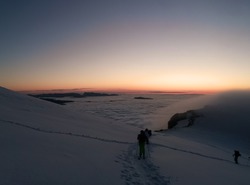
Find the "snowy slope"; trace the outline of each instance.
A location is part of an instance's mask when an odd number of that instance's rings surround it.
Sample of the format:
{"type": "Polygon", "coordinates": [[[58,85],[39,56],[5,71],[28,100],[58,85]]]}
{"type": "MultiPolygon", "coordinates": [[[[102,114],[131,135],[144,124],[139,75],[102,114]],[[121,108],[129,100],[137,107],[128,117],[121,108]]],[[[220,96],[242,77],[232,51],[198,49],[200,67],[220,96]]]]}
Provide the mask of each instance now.
{"type": "MultiPolygon", "coordinates": [[[[63,108],[62,106],[35,98],[26,95],[13,92],[3,88],[0,88],[0,103],[1,116],[2,120],[13,121],[11,122],[20,123],[37,128],[54,131],[63,132],[84,134],[89,135],[96,136],[97,131],[103,132],[102,136],[104,135],[109,138],[116,134],[116,129],[124,131],[120,127],[112,126],[115,124],[108,120],[100,119],[83,113],[79,114],[75,112],[71,112],[63,108]],[[110,129],[111,126],[114,129],[110,129]]],[[[122,135],[127,139],[125,134],[122,135]]]]}
{"type": "Polygon", "coordinates": [[[0,92],[0,124],[1,128],[0,141],[1,150],[0,157],[1,162],[0,173],[0,184],[116,184],[120,184],[120,166],[115,160],[121,150],[127,148],[127,142],[131,142],[135,139],[128,137],[129,133],[136,135],[136,133],[128,129],[123,128],[119,125],[95,118],[91,118],[87,115],[82,115],[64,110],[61,106],[24,95],[12,92],[1,87],[0,92]]]}
{"type": "MultiPolygon", "coordinates": [[[[175,129],[160,133],[154,133],[150,140],[150,144],[146,149],[146,160],[137,160],[138,148],[136,142],[136,137],[139,130],[123,123],[118,123],[67,110],[58,105],[14,92],[0,87],[0,145],[1,149],[0,156],[0,184],[6,185],[35,184],[57,185],[85,184],[89,185],[114,184],[123,184],[164,185],[168,184],[187,185],[201,184],[205,185],[218,184],[233,185],[237,184],[248,185],[250,180],[250,170],[248,157],[249,151],[248,122],[248,103],[240,104],[232,110],[228,104],[216,102],[217,108],[203,110],[204,117],[197,119],[193,127],[175,129]],[[240,165],[234,165],[232,155],[236,145],[243,155],[239,160],[240,165]],[[241,116],[241,124],[237,126],[237,132],[235,132],[235,117],[241,116]]],[[[235,101],[230,103],[235,106],[235,101]]]]}

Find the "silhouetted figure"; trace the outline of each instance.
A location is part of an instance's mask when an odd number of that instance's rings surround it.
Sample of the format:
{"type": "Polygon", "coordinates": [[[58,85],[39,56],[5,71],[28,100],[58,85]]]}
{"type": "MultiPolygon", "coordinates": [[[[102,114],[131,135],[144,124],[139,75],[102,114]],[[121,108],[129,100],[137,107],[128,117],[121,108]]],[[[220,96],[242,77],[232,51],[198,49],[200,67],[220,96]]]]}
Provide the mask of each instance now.
{"type": "Polygon", "coordinates": [[[147,139],[147,138],[144,131],[142,130],[141,130],[139,135],[137,137],[138,142],[139,146],[139,155],[138,159],[141,159],[142,156],[144,160],[145,158],[145,143],[147,139]]]}
{"type": "Polygon", "coordinates": [[[149,137],[152,135],[152,131],[146,128],[145,131],[146,132],[148,133],[149,137]]]}
{"type": "Polygon", "coordinates": [[[194,116],[192,115],[188,120],[189,124],[188,122],[188,127],[193,125],[195,120],[194,116]]]}
{"type": "Polygon", "coordinates": [[[235,149],[233,156],[234,156],[234,160],[237,165],[238,163],[238,157],[241,156],[240,152],[236,150],[235,149]]]}
{"type": "Polygon", "coordinates": [[[149,135],[151,138],[152,134],[152,131],[150,130],[148,130],[149,135]]]}
{"type": "Polygon", "coordinates": [[[149,137],[151,136],[149,130],[146,128],[144,132],[146,137],[146,144],[149,144],[149,137]]]}

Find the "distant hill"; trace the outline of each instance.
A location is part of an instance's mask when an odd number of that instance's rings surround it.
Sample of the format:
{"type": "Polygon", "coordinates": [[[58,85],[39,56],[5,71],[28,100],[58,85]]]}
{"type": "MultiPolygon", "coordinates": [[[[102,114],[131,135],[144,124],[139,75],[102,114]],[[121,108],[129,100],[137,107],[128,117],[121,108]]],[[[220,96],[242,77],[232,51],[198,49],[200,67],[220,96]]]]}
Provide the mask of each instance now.
{"type": "Polygon", "coordinates": [[[141,97],[134,97],[134,99],[147,100],[152,100],[154,98],[143,97],[139,96],[141,97]]]}
{"type": "Polygon", "coordinates": [[[63,97],[78,98],[95,97],[112,96],[118,96],[118,94],[111,94],[103,93],[87,92],[82,93],[84,94],[76,93],[55,93],[37,94],[27,94],[30,96],[38,98],[61,105],[65,105],[67,103],[75,102],[71,100],[64,100],[52,99],[55,98],[65,98],[63,97]]]}
{"type": "Polygon", "coordinates": [[[79,93],[56,93],[40,94],[28,94],[31,96],[39,98],[46,98],[50,97],[59,98],[68,97],[79,98],[90,97],[107,96],[118,96],[118,94],[112,94],[104,93],[88,92],[84,92],[83,94],[79,93]]]}

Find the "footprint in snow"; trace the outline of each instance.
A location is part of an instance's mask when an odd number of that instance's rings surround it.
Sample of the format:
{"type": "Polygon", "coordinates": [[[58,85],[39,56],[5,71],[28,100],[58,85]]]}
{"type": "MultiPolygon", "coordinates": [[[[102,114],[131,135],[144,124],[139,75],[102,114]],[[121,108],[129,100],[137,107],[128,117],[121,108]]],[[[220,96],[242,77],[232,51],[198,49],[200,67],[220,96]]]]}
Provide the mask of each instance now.
{"type": "Polygon", "coordinates": [[[118,159],[122,166],[123,167],[121,171],[121,178],[124,179],[126,185],[168,185],[170,184],[170,180],[159,173],[159,168],[153,164],[150,158],[149,151],[150,148],[146,149],[146,159],[144,160],[138,160],[138,153],[139,153],[137,144],[131,144],[133,145],[129,145],[129,147],[127,151],[123,151],[123,153],[118,156],[118,159]]]}

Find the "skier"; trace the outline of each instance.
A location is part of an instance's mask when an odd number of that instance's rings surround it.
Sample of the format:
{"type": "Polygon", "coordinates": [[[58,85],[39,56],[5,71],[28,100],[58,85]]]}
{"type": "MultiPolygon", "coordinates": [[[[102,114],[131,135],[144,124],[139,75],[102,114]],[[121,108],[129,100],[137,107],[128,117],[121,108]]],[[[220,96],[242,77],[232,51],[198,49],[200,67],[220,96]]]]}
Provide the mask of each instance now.
{"type": "Polygon", "coordinates": [[[238,163],[238,157],[241,156],[240,152],[236,150],[235,149],[233,156],[234,156],[234,160],[237,165],[238,163]]]}
{"type": "Polygon", "coordinates": [[[142,156],[144,160],[145,158],[145,143],[147,140],[147,138],[144,131],[142,130],[141,130],[139,135],[137,137],[138,142],[139,146],[139,155],[138,159],[141,159],[142,156]]]}

